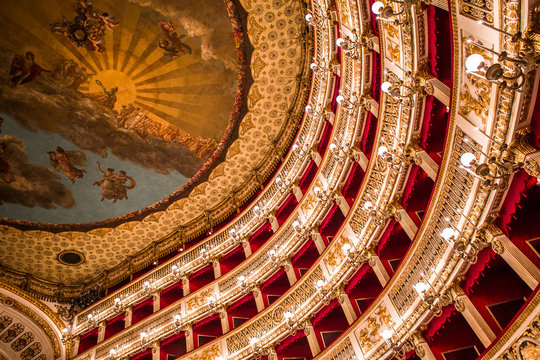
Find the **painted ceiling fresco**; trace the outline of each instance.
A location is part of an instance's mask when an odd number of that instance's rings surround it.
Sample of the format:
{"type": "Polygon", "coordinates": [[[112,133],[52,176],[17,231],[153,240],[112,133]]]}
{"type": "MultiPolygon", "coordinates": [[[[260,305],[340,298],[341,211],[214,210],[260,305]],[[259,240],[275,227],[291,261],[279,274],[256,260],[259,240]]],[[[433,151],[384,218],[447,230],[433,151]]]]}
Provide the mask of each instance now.
{"type": "Polygon", "coordinates": [[[148,207],[181,188],[208,166],[227,139],[236,120],[234,109],[238,109],[239,63],[230,11],[223,2],[218,1],[212,6],[201,6],[201,1],[99,0],[94,1],[80,0],[5,0],[0,2],[0,22],[3,34],[0,41],[0,216],[6,219],[55,224],[95,222],[116,217],[148,207]]]}

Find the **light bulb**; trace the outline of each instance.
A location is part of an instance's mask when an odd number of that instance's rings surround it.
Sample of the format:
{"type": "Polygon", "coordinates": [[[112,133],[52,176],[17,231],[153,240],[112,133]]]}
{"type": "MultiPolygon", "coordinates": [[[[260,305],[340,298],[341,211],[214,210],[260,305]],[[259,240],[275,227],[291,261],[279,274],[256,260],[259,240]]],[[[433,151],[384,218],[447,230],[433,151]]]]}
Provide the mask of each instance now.
{"type": "Polygon", "coordinates": [[[276,254],[276,251],[273,249],[272,249],[268,251],[268,255],[273,256],[277,255],[276,254]]]}
{"type": "Polygon", "coordinates": [[[381,1],[377,1],[373,3],[372,8],[371,8],[373,13],[377,15],[381,14],[385,6],[384,5],[381,1]]]}
{"type": "MultiPolygon", "coordinates": [[[[119,304],[121,300],[121,299],[117,297],[117,298],[114,299],[115,304],[119,304]]],[[[174,268],[174,265],[173,266],[174,268]]]]}
{"type": "Polygon", "coordinates": [[[93,314],[88,314],[87,318],[89,319],[87,320],[91,320],[93,318],[93,314]]]}
{"type": "Polygon", "coordinates": [[[145,332],[141,332],[140,336],[142,340],[143,339],[147,337],[147,333],[145,332]]]}
{"type": "Polygon", "coordinates": [[[381,156],[388,152],[388,148],[385,146],[383,145],[379,147],[377,152],[379,156],[381,156]]]}
{"type": "Polygon", "coordinates": [[[338,95],[336,98],[336,102],[339,104],[340,104],[345,100],[343,96],[342,95],[338,95]]]}
{"type": "Polygon", "coordinates": [[[422,282],[419,282],[413,286],[416,292],[421,295],[421,294],[425,293],[428,289],[428,285],[422,282]]]}
{"type": "Polygon", "coordinates": [[[329,147],[330,151],[333,152],[336,150],[337,146],[335,143],[331,143],[329,147]]]}
{"type": "Polygon", "coordinates": [[[483,66],[485,61],[483,57],[479,54],[472,54],[467,58],[465,62],[465,66],[468,72],[478,71],[481,66],[483,66]]]}
{"type": "Polygon", "coordinates": [[[110,351],[110,355],[116,355],[117,352],[116,349],[111,349],[110,351]]]}
{"type": "Polygon", "coordinates": [[[391,330],[385,329],[387,330],[385,330],[381,333],[381,337],[382,336],[384,340],[387,340],[391,338],[392,336],[393,335],[391,330]]]}
{"type": "Polygon", "coordinates": [[[297,144],[294,144],[292,147],[292,151],[295,152],[296,152],[299,147],[297,144]]]}
{"type": "Polygon", "coordinates": [[[336,41],[336,45],[339,47],[341,47],[345,42],[346,41],[342,38],[338,38],[336,41]]]}
{"type": "Polygon", "coordinates": [[[62,328],[62,333],[65,334],[66,334],[70,331],[66,328],[64,328],[63,330],[62,328]]]}
{"type": "Polygon", "coordinates": [[[252,345],[256,344],[259,340],[258,338],[254,337],[253,336],[250,340],[250,344],[252,345]]]}
{"type": "Polygon", "coordinates": [[[288,320],[288,319],[292,318],[293,315],[292,312],[288,311],[287,310],[284,314],[284,318],[288,320]]]}
{"type": "Polygon", "coordinates": [[[310,112],[312,109],[313,108],[309,105],[306,105],[305,108],[305,112],[310,112]]]}
{"type": "Polygon", "coordinates": [[[310,22],[313,17],[311,14],[306,14],[305,16],[305,20],[308,22],[310,22]]]}
{"type": "Polygon", "coordinates": [[[384,92],[389,94],[389,91],[392,86],[392,84],[390,82],[386,81],[381,84],[381,90],[384,92]]]}
{"type": "Polygon", "coordinates": [[[346,243],[342,246],[341,250],[342,248],[342,250],[345,254],[349,253],[349,252],[351,249],[351,245],[352,244],[346,243]]]}
{"type": "Polygon", "coordinates": [[[277,184],[278,184],[282,181],[280,177],[276,177],[275,181],[276,183],[277,184]]]}
{"type": "Polygon", "coordinates": [[[319,188],[318,186],[314,188],[314,193],[316,194],[320,193],[321,190],[320,187],[319,188]]]}
{"type": "Polygon", "coordinates": [[[300,225],[299,221],[294,221],[292,225],[294,229],[295,228],[296,228],[300,226],[300,225]]]}
{"type": "Polygon", "coordinates": [[[210,295],[207,299],[209,303],[211,303],[215,301],[215,297],[211,295],[211,297],[210,295]]]}
{"type": "Polygon", "coordinates": [[[317,68],[317,64],[315,63],[311,63],[310,65],[310,69],[313,70],[315,70],[317,68]]]}
{"type": "Polygon", "coordinates": [[[149,287],[150,286],[150,282],[149,281],[145,281],[144,284],[145,287],[149,287]]]}
{"type": "Polygon", "coordinates": [[[324,282],[323,280],[319,280],[316,282],[316,285],[318,288],[322,288],[324,286],[324,282]]]}
{"type": "Polygon", "coordinates": [[[177,314],[175,315],[174,316],[174,320],[176,321],[180,321],[181,319],[181,315],[177,314]]]}
{"type": "Polygon", "coordinates": [[[171,267],[172,270],[175,271],[178,269],[177,265],[173,264],[171,267]]]}
{"type": "Polygon", "coordinates": [[[240,282],[244,282],[245,280],[245,276],[241,275],[238,277],[238,281],[240,282]]]}
{"type": "Polygon", "coordinates": [[[468,167],[472,166],[475,161],[476,163],[476,160],[475,155],[469,152],[462,154],[460,158],[460,161],[463,166],[468,167]]]}
{"type": "Polygon", "coordinates": [[[455,237],[455,233],[453,229],[451,228],[446,228],[442,230],[441,235],[445,240],[449,240],[454,237],[455,237]]]}
{"type": "Polygon", "coordinates": [[[373,208],[373,203],[370,201],[366,201],[364,204],[363,208],[366,210],[369,210],[373,208]]]}

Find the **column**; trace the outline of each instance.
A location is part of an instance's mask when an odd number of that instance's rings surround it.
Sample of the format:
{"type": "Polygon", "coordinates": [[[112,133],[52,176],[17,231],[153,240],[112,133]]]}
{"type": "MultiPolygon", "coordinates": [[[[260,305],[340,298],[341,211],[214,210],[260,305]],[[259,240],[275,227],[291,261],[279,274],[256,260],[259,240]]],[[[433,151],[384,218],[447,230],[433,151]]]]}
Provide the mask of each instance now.
{"type": "Polygon", "coordinates": [[[371,98],[367,100],[367,105],[369,106],[369,110],[377,119],[379,115],[378,113],[379,109],[379,105],[375,99],[371,98]]]}
{"type": "Polygon", "coordinates": [[[426,151],[422,150],[417,150],[416,154],[418,158],[417,164],[421,166],[421,167],[433,181],[436,181],[437,174],[438,174],[439,167],[437,163],[432,159],[426,151]]]}
{"type": "Polygon", "coordinates": [[[230,326],[228,318],[226,309],[219,312],[221,322],[222,332],[224,334],[228,333],[230,330],[230,326]]]}
{"type": "Polygon", "coordinates": [[[318,231],[319,230],[314,230],[312,233],[312,238],[315,245],[319,254],[322,254],[324,251],[326,247],[326,245],[322,237],[318,231]]]}
{"type": "Polygon", "coordinates": [[[98,334],[97,343],[98,343],[102,342],[105,338],[106,322],[104,321],[100,321],[98,327],[98,334]]]}
{"type": "Polygon", "coordinates": [[[160,360],[160,342],[158,341],[154,341],[152,344],[152,360],[160,360]]]}
{"type": "Polygon", "coordinates": [[[160,309],[160,293],[158,292],[156,292],[152,295],[153,299],[153,312],[155,313],[159,311],[160,309]]]}
{"type": "Polygon", "coordinates": [[[418,333],[416,333],[415,338],[415,351],[418,356],[423,360],[436,360],[436,358],[431,349],[429,345],[423,337],[418,333]]]}
{"type": "Polygon", "coordinates": [[[376,276],[380,282],[383,288],[386,285],[390,278],[390,277],[378,255],[374,254],[372,254],[369,258],[369,264],[373,269],[376,276]]]}
{"type": "Polygon", "coordinates": [[[299,202],[300,202],[303,197],[303,194],[300,188],[297,184],[294,184],[291,190],[295,197],[298,203],[299,202]]]}
{"type": "Polygon", "coordinates": [[[262,312],[260,311],[264,310],[264,303],[261,291],[259,290],[261,289],[256,288],[253,292],[253,294],[255,301],[257,309],[257,312],[262,312]]]}
{"type": "Polygon", "coordinates": [[[397,209],[396,208],[396,212],[395,217],[396,219],[402,227],[404,231],[405,231],[411,240],[413,240],[415,236],[418,229],[418,228],[412,219],[409,215],[406,210],[405,211],[402,207],[397,209]]]}
{"type": "Polygon", "coordinates": [[[76,356],[78,352],[79,348],[80,340],[80,335],[74,338],[72,343],[70,352],[71,356],[70,357],[68,353],[68,358],[72,358],[76,356]]]}
{"type": "Polygon", "coordinates": [[[495,225],[491,223],[482,228],[485,230],[483,233],[495,252],[501,256],[508,264],[521,278],[533,291],[538,286],[540,279],[540,271],[528,257],[520,251],[512,241],[495,225]]]}
{"type": "Polygon", "coordinates": [[[131,327],[132,319],[132,306],[130,306],[126,309],[125,316],[125,328],[128,328],[130,325],[131,327]]]}
{"type": "Polygon", "coordinates": [[[182,277],[182,283],[183,293],[183,297],[185,297],[190,294],[190,289],[189,278],[186,274],[186,276],[182,277]]]}
{"type": "Polygon", "coordinates": [[[212,265],[215,279],[218,279],[221,275],[221,271],[220,264],[218,259],[213,259],[212,261],[212,265]]]}
{"type": "Polygon", "coordinates": [[[364,152],[360,151],[356,151],[353,155],[354,160],[358,163],[364,172],[365,172],[367,168],[369,163],[369,159],[367,157],[364,152]]]}
{"type": "Polygon", "coordinates": [[[357,316],[355,312],[352,304],[349,297],[344,290],[343,288],[338,298],[339,302],[340,303],[346,317],[348,324],[351,325],[357,318],[357,316]]]}
{"type": "Polygon", "coordinates": [[[345,198],[341,193],[338,193],[336,199],[336,203],[339,207],[342,212],[346,217],[350,210],[350,207],[345,198]]]}
{"type": "Polygon", "coordinates": [[[279,227],[279,224],[276,217],[274,213],[270,214],[269,213],[268,220],[270,223],[272,229],[274,233],[278,231],[279,227]]]}
{"type": "Polygon", "coordinates": [[[457,310],[460,311],[472,329],[486,348],[492,343],[496,336],[482,316],[460,286],[456,284],[453,288],[454,300],[454,304],[457,310]]]}
{"type": "Polygon", "coordinates": [[[249,241],[246,239],[245,238],[242,242],[242,246],[245,254],[246,260],[252,253],[252,252],[249,241]]]}
{"type": "Polygon", "coordinates": [[[191,325],[188,325],[186,330],[184,331],[186,340],[186,352],[192,351],[194,348],[194,338],[192,329],[191,325]]]}
{"type": "Polygon", "coordinates": [[[306,325],[304,329],[304,334],[305,334],[308,341],[311,352],[314,357],[318,354],[319,354],[321,350],[313,327],[310,320],[308,320],[306,325]]]}
{"type": "MultiPolygon", "coordinates": [[[[450,88],[443,83],[439,80],[435,78],[430,78],[426,80],[433,88],[433,96],[446,106],[448,107],[450,103],[450,88]]],[[[437,6],[434,2],[433,5],[437,6]]],[[[433,0],[436,1],[438,0],[433,0]]]]}
{"type": "Polygon", "coordinates": [[[293,283],[296,283],[297,279],[296,274],[290,260],[287,259],[282,265],[286,273],[288,279],[291,286],[295,284],[293,283]]]}
{"type": "Polygon", "coordinates": [[[311,157],[313,161],[314,161],[317,166],[317,167],[321,167],[320,166],[322,159],[321,155],[318,152],[316,147],[314,147],[311,151],[311,157]]]}

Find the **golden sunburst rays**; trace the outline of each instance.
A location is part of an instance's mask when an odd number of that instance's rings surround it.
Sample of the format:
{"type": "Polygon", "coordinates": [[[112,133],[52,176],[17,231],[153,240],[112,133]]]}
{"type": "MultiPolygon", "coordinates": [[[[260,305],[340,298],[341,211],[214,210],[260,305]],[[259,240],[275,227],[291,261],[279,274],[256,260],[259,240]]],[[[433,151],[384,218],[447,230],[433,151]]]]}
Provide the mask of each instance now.
{"type": "MultiPolygon", "coordinates": [[[[118,88],[114,109],[119,110],[130,104],[140,108],[151,120],[169,125],[197,136],[220,138],[227,125],[234,99],[235,75],[215,60],[201,60],[201,49],[196,45],[199,40],[184,38],[194,52],[174,59],[164,56],[164,50],[159,47],[159,39],[164,36],[159,25],[159,15],[149,16],[150,9],[141,7],[126,0],[114,1],[103,5],[98,1],[94,1],[94,8],[111,14],[120,25],[111,30],[107,29],[104,36],[105,50],[102,54],[75,45],[67,37],[50,32],[49,24],[62,20],[62,14],[71,22],[75,14],[76,3],[48,0],[37,2],[33,0],[8,0],[9,6],[0,1],[1,21],[5,29],[9,29],[10,37],[8,48],[19,53],[31,48],[36,54],[36,61],[48,69],[52,68],[62,59],[71,59],[87,69],[90,78],[78,88],[82,93],[89,94],[103,93],[105,89],[118,88]]],[[[0,40],[0,46],[8,45],[5,40],[0,40]]],[[[183,30],[178,26],[178,34],[183,30]]]]}

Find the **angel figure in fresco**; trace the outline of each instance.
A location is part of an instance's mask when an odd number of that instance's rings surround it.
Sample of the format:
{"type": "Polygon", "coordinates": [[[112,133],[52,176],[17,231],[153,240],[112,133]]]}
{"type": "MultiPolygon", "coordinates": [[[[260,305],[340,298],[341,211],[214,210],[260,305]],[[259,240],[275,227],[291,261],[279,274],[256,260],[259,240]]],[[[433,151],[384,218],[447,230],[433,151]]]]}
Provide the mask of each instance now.
{"type": "Polygon", "coordinates": [[[134,188],[136,184],[134,179],[126,174],[126,172],[122,170],[117,174],[116,174],[114,169],[110,168],[106,170],[103,169],[99,161],[97,161],[99,169],[103,174],[103,179],[94,183],[94,185],[101,186],[102,201],[105,199],[113,199],[114,204],[117,200],[128,199],[127,190],[134,188]],[[130,184],[126,186],[126,182],[129,180],[130,184]]]}
{"type": "Polygon", "coordinates": [[[96,101],[102,104],[111,109],[113,109],[116,103],[117,99],[117,97],[118,87],[114,87],[110,89],[105,88],[105,87],[100,80],[95,80],[97,84],[101,86],[103,90],[103,93],[98,93],[90,94],[89,96],[96,101]]]}
{"type": "Polygon", "coordinates": [[[9,77],[9,84],[13,87],[26,83],[30,82],[34,80],[40,75],[42,71],[46,71],[42,67],[35,63],[35,56],[32,52],[28,51],[24,55],[15,55],[12,61],[9,77]]]}
{"type": "Polygon", "coordinates": [[[105,50],[104,38],[106,30],[112,30],[119,25],[114,19],[114,17],[105,12],[101,12],[94,8],[91,2],[86,0],[79,0],[76,7],[76,14],[72,22],[66,20],[65,16],[62,16],[62,20],[49,25],[51,32],[67,37],[74,45],[85,48],[89,51],[93,51],[104,54],[105,50]]]}
{"type": "Polygon", "coordinates": [[[166,51],[162,54],[172,60],[180,56],[192,53],[192,49],[186,44],[180,40],[186,36],[184,35],[179,35],[175,30],[174,26],[171,21],[167,22],[163,21],[159,24],[163,33],[166,37],[166,39],[159,39],[159,47],[166,51]]]}
{"type": "Polygon", "coordinates": [[[83,178],[85,171],[74,166],[86,166],[87,159],[83,152],[77,151],[65,151],[61,146],[57,146],[55,151],[48,151],[49,157],[51,163],[56,170],[63,173],[71,180],[72,184],[75,184],[75,179],[79,178],[83,178]]]}

